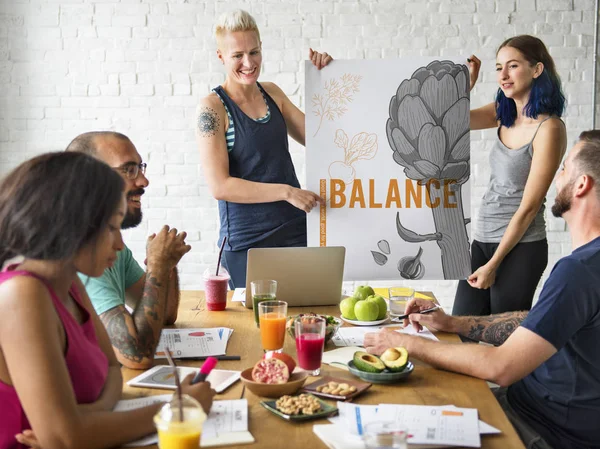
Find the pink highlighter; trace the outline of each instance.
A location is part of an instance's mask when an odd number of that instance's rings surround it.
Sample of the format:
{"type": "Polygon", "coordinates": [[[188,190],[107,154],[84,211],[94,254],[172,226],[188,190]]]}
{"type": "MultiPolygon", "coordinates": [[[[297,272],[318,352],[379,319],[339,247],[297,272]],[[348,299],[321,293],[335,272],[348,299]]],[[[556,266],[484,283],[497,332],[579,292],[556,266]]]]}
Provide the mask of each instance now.
{"type": "Polygon", "coordinates": [[[214,357],[208,357],[202,366],[200,370],[192,380],[191,384],[196,384],[196,383],[205,381],[207,377],[216,365],[218,360],[214,357]]]}

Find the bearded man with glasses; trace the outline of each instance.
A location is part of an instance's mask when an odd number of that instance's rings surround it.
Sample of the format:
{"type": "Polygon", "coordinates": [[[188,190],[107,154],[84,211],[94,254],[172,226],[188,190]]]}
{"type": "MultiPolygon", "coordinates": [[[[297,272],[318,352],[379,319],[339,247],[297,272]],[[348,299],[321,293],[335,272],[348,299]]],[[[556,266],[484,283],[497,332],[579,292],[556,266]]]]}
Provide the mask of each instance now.
{"type": "MultiPolygon", "coordinates": [[[[131,250],[126,246],[118,254],[118,258],[112,267],[107,268],[100,278],[90,278],[80,275],[95,309],[106,328],[118,359],[124,366],[135,369],[146,369],[152,366],[155,351],[163,327],[176,321],[179,302],[179,286],[176,266],[182,256],[192,248],[185,243],[186,234],[166,225],[157,234],[149,235],[146,253],[146,272],[142,269],[133,257],[131,250]]],[[[122,230],[140,225],[142,219],[141,198],[149,182],[145,175],[146,165],[128,137],[120,133],[104,131],[84,133],[75,138],[67,147],[67,151],[77,151],[86,153],[108,164],[124,178],[127,210],[122,226],[122,230]]]]}

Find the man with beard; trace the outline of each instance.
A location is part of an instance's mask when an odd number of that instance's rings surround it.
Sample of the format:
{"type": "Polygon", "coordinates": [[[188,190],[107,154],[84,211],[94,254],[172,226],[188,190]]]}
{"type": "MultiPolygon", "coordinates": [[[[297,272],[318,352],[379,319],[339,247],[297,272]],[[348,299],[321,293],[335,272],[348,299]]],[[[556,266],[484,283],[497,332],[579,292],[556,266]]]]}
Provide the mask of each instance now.
{"type": "Polygon", "coordinates": [[[573,252],[557,262],[544,286],[537,303],[529,312],[511,312],[484,317],[449,316],[440,311],[425,315],[418,312],[430,307],[430,302],[417,299],[406,304],[410,322],[420,331],[422,325],[468,337],[492,345],[454,344],[436,342],[391,331],[366,334],[364,344],[368,352],[380,354],[388,347],[404,346],[410,355],[436,367],[493,381],[502,386],[495,394],[527,448],[600,448],[600,274],[600,130],[582,132],[579,140],[570,152],[555,179],[558,193],[551,212],[557,217],[563,217],[568,224],[572,240],[573,252]]]}
{"type": "MultiPolygon", "coordinates": [[[[90,278],[80,275],[95,308],[107,330],[117,357],[124,366],[136,369],[145,369],[151,366],[163,326],[176,322],[179,300],[179,289],[176,265],[184,254],[192,248],[185,243],[186,233],[164,226],[157,234],[149,235],[146,253],[146,273],[136,262],[127,246],[120,252],[113,266],[108,268],[100,278],[90,278]]],[[[87,153],[103,161],[121,174],[125,182],[125,190],[127,201],[127,213],[122,224],[122,230],[140,225],[142,216],[140,199],[149,183],[145,175],[146,165],[130,140],[122,134],[114,132],[88,132],[78,136],[69,145],[66,151],[78,151],[87,153]]]]}

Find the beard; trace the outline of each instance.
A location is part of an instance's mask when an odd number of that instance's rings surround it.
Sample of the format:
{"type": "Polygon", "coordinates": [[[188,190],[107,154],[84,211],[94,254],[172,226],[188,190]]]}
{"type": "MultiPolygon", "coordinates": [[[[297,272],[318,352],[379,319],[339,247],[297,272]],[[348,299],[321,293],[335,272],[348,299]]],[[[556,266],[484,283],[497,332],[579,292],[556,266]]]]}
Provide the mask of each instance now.
{"type": "MultiPolygon", "coordinates": [[[[126,214],[121,225],[121,229],[127,229],[132,228],[137,226],[141,223],[143,214],[140,208],[136,208],[130,209],[128,206],[126,214]]],[[[144,191],[142,188],[137,190],[128,192],[127,196],[128,201],[130,197],[139,195],[143,195],[144,191]]]]}
{"type": "Polygon", "coordinates": [[[571,207],[572,201],[570,194],[571,193],[574,182],[570,182],[562,188],[558,193],[555,199],[554,205],[552,206],[551,211],[554,216],[558,218],[563,216],[563,214],[569,211],[571,207]]]}
{"type": "Polygon", "coordinates": [[[142,219],[142,214],[141,210],[136,208],[132,211],[128,210],[122,222],[121,229],[127,229],[132,228],[137,226],[141,223],[142,219]]]}

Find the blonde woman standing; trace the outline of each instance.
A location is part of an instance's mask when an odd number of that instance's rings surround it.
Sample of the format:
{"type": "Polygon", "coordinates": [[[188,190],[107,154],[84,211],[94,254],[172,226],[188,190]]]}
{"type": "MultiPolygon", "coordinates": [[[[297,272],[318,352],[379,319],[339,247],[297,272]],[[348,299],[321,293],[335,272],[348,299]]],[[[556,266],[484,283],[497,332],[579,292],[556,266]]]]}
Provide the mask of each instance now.
{"type": "MultiPolygon", "coordinates": [[[[321,200],[317,194],[300,188],[288,147],[288,135],[301,144],[305,145],[305,117],[276,84],[268,82],[258,83],[262,62],[262,50],[259,30],[253,17],[245,11],[237,10],[222,15],[216,25],[217,56],[225,68],[226,76],[225,82],[200,101],[197,112],[196,134],[205,176],[212,194],[219,202],[220,224],[219,245],[227,237],[223,259],[223,263],[230,273],[232,287],[245,287],[247,250],[252,247],[306,246],[306,215],[321,200]]],[[[310,59],[319,70],[331,61],[331,56],[310,50],[310,59]]]]}

